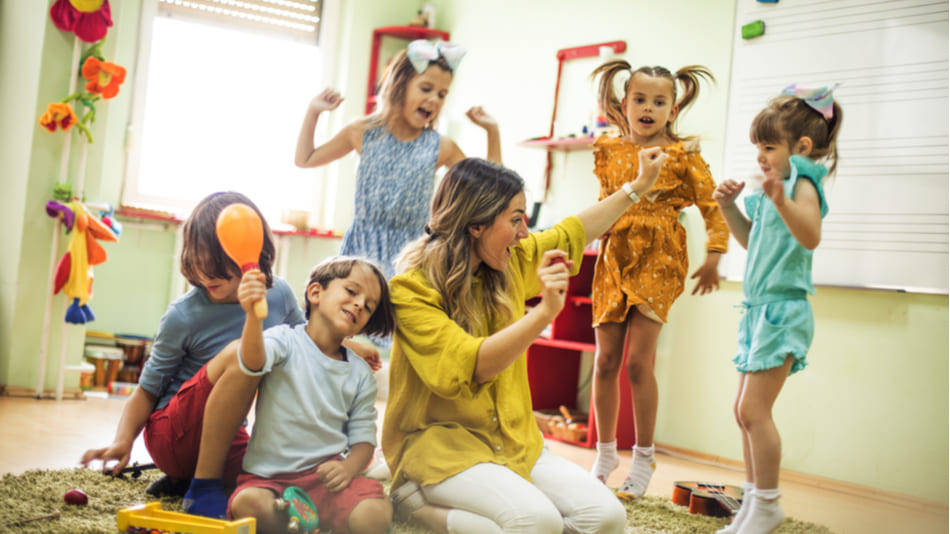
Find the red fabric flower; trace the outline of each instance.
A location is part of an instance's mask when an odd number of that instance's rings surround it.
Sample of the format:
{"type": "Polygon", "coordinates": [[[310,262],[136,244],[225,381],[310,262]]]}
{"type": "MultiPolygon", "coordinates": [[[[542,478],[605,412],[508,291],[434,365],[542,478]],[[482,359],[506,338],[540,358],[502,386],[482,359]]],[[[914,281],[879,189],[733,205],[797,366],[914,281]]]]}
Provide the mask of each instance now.
{"type": "Polygon", "coordinates": [[[85,86],[86,91],[93,94],[101,94],[104,99],[109,99],[113,97],[118,93],[119,85],[123,83],[126,75],[126,69],[123,67],[114,63],[101,61],[95,56],[90,56],[85,61],[82,67],[82,73],[83,77],[89,80],[85,86]]]}
{"type": "Polygon", "coordinates": [[[48,109],[40,118],[39,123],[51,132],[55,132],[58,126],[65,131],[69,130],[72,125],[77,122],[77,118],[70,104],[66,103],[56,102],[48,104],[48,109]]]}
{"type": "Polygon", "coordinates": [[[56,0],[50,10],[50,16],[57,28],[63,31],[74,32],[78,38],[86,42],[93,43],[102,39],[106,34],[107,28],[112,26],[111,12],[108,0],[56,0]]]}

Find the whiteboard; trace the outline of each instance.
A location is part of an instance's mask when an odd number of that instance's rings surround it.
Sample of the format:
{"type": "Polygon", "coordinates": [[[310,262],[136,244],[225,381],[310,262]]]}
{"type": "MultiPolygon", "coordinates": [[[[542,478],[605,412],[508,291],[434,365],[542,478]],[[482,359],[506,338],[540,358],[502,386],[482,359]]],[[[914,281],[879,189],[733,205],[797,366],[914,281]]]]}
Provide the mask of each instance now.
{"type": "MultiPolygon", "coordinates": [[[[776,3],[738,0],[725,148],[723,177],[747,181],[746,190],[754,185],[749,179],[758,173],[754,147],[749,140],[749,124],[769,100],[788,84],[825,85],[841,82],[834,95],[843,108],[844,118],[838,139],[839,164],[835,177],[824,182],[830,213],[823,219],[822,240],[813,257],[813,281],[817,285],[875,288],[946,294],[948,290],[948,70],[948,5],[945,0],[780,0],[776,3]],[[743,41],[740,26],[758,20],[765,21],[765,35],[743,41]]],[[[741,280],[746,252],[733,238],[721,268],[727,279],[741,280]]]]}

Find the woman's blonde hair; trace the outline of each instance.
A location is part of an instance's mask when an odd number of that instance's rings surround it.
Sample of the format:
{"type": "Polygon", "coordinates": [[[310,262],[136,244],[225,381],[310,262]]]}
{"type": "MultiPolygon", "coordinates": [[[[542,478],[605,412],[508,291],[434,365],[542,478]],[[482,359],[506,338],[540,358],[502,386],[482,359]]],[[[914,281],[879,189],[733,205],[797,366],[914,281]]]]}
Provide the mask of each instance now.
{"type": "Polygon", "coordinates": [[[801,137],[809,137],[812,141],[812,151],[809,157],[815,160],[825,160],[830,162],[829,175],[833,174],[836,169],[838,155],[836,141],[843,116],[842,110],[837,102],[833,102],[833,113],[831,119],[827,119],[819,112],[811,107],[803,100],[796,96],[783,94],[772,99],[767,106],[754,118],[750,127],[750,139],[752,143],[782,143],[792,147],[801,137]]]}
{"type": "Polygon", "coordinates": [[[711,82],[715,82],[715,78],[705,66],[693,65],[683,67],[674,74],[663,66],[643,66],[634,70],[626,60],[618,59],[606,62],[595,69],[591,75],[592,79],[601,74],[598,93],[599,103],[608,121],[620,128],[623,137],[631,135],[629,122],[625,114],[623,102],[629,90],[631,80],[638,72],[651,77],[669,79],[672,87],[672,101],[680,110],[676,117],[666,125],[665,130],[668,137],[674,141],[678,141],[691,138],[690,136],[682,137],[675,133],[673,125],[682,112],[694,102],[698,94],[700,80],[704,78],[711,82]],[[623,86],[623,99],[619,98],[614,92],[614,79],[621,71],[630,73],[623,86]],[[676,80],[683,85],[683,95],[678,101],[676,80]]]}
{"type": "MultiPolygon", "coordinates": [[[[377,109],[367,118],[374,125],[381,125],[387,123],[395,114],[399,113],[405,103],[407,88],[412,79],[420,75],[413,66],[407,54],[407,50],[403,49],[390,60],[384,72],[378,97],[377,109]]],[[[436,60],[429,60],[429,66],[436,66],[451,74],[453,71],[444,57],[440,56],[436,60]]],[[[431,129],[438,119],[438,112],[430,118],[426,127],[431,129]]]]}
{"type": "Polygon", "coordinates": [[[475,226],[491,226],[498,215],[505,211],[514,197],[523,191],[524,185],[523,179],[513,171],[479,158],[467,158],[454,165],[441,181],[433,199],[425,235],[408,244],[396,260],[398,269],[403,272],[418,268],[443,298],[443,305],[449,317],[471,335],[488,335],[494,317],[506,324],[513,319],[514,308],[508,293],[511,283],[512,270],[497,271],[481,263],[483,290],[477,300],[472,288],[472,273],[470,267],[474,241],[469,229],[475,226]]]}

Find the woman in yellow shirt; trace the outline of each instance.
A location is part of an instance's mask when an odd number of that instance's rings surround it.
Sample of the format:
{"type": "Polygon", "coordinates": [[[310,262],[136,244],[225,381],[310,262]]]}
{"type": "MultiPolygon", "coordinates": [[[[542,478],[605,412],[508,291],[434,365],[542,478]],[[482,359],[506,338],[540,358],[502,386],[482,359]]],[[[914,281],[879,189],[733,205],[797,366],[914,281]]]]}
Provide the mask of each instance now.
{"type": "Polygon", "coordinates": [[[393,498],[399,516],[415,520],[438,532],[529,532],[548,533],[573,532],[622,533],[626,514],[609,490],[579,466],[547,452],[533,416],[524,351],[563,307],[570,271],[577,271],[585,243],[603,234],[630,205],[651,188],[666,157],[658,148],[640,152],[638,177],[621,190],[546,231],[532,234],[527,231],[523,181],[516,173],[483,160],[469,158],[453,166],[441,182],[433,200],[426,234],[408,245],[399,259],[400,273],[389,282],[398,324],[390,364],[390,391],[382,433],[382,448],[394,475],[393,498]],[[525,314],[525,300],[541,293],[541,302],[525,314]]]}

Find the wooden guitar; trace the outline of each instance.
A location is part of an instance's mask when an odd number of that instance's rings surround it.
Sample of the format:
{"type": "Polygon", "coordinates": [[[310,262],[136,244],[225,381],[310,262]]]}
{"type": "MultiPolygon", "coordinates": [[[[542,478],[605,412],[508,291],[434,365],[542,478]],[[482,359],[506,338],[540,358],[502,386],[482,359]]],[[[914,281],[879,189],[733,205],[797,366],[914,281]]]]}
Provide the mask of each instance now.
{"type": "Polygon", "coordinates": [[[690,513],[706,515],[717,517],[728,517],[738,512],[743,498],[743,491],[739,486],[704,483],[692,481],[679,481],[674,483],[672,501],[676,504],[688,507],[690,513]]]}

